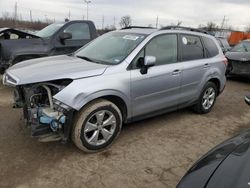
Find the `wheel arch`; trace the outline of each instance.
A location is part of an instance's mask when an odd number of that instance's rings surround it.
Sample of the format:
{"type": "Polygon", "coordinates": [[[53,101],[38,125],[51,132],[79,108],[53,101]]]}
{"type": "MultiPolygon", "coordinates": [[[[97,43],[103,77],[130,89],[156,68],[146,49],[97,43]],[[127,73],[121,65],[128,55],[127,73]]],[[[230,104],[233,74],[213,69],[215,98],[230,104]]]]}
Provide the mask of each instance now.
{"type": "Polygon", "coordinates": [[[128,111],[127,106],[124,100],[121,98],[115,95],[106,95],[108,96],[103,96],[98,98],[98,99],[103,98],[101,99],[105,99],[115,104],[120,110],[122,115],[123,120],[124,122],[127,118],[127,115],[128,111]]]}
{"type": "Polygon", "coordinates": [[[219,95],[221,87],[221,84],[219,79],[217,78],[212,78],[207,81],[210,82],[211,82],[215,84],[217,88],[218,92],[217,90],[218,94],[219,95]]]}
{"type": "Polygon", "coordinates": [[[124,96],[118,93],[109,93],[109,94],[105,92],[106,93],[96,93],[91,95],[86,98],[85,97],[84,103],[82,103],[80,108],[76,110],[78,111],[85,107],[88,104],[96,100],[100,99],[104,99],[109,101],[113,103],[118,107],[122,114],[123,122],[127,120],[128,117],[130,117],[129,102],[128,102],[129,100],[124,96]]]}

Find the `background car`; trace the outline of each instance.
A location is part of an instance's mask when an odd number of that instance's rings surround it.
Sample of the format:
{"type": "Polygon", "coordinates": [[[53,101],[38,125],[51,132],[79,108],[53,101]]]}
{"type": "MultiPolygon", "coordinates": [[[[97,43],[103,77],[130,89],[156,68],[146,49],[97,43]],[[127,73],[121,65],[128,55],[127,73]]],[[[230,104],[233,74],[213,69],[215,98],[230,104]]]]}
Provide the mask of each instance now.
{"type": "Polygon", "coordinates": [[[30,34],[25,32],[20,31],[6,28],[0,29],[0,73],[3,73],[6,68],[19,62],[30,59],[49,56],[72,53],[86,44],[97,37],[97,32],[94,23],[91,21],[79,20],[74,21],[60,22],[54,23],[48,26],[34,34],[30,34]],[[15,40],[11,40],[14,36],[15,40]]]}
{"type": "Polygon", "coordinates": [[[231,49],[231,47],[228,42],[226,38],[220,37],[216,37],[217,40],[223,52],[224,53],[225,53],[231,49]]]}
{"type": "Polygon", "coordinates": [[[228,60],[227,75],[237,75],[250,76],[250,40],[244,40],[234,47],[228,52],[227,51],[226,56],[228,60]]]}
{"type": "MultiPolygon", "coordinates": [[[[206,154],[193,165],[184,176],[181,180],[177,186],[177,188],[246,188],[250,187],[250,178],[249,174],[250,170],[250,130],[247,130],[236,136],[220,144],[206,154]]],[[[248,105],[250,105],[250,95],[245,97],[245,100],[248,105]]]]}

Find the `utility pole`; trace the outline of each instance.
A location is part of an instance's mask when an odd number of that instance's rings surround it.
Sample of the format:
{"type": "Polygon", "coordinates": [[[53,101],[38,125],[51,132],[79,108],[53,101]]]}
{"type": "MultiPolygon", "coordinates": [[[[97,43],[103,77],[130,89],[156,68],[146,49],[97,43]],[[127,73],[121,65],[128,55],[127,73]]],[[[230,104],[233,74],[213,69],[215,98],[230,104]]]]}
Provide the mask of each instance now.
{"type": "Polygon", "coordinates": [[[14,11],[14,20],[17,21],[17,2],[15,2],[14,11]]]}
{"type": "Polygon", "coordinates": [[[84,0],[85,4],[86,2],[87,8],[87,21],[88,19],[88,6],[90,2],[91,4],[91,1],[89,0],[84,0]]]}
{"type": "Polygon", "coordinates": [[[32,10],[30,10],[30,22],[33,22],[32,14],[32,10]]]}
{"type": "Polygon", "coordinates": [[[114,23],[113,24],[115,29],[116,27],[116,17],[114,17],[114,23]]]}
{"type": "Polygon", "coordinates": [[[158,28],[159,19],[157,15],[156,22],[156,28],[158,28]]]}
{"type": "Polygon", "coordinates": [[[71,14],[70,10],[69,9],[68,18],[70,21],[71,14]]]}
{"type": "Polygon", "coordinates": [[[104,16],[102,16],[102,31],[104,28],[104,16]]]}
{"type": "Polygon", "coordinates": [[[225,23],[226,17],[224,16],[222,21],[221,28],[222,30],[223,28],[225,23]]]}
{"type": "Polygon", "coordinates": [[[221,26],[221,30],[220,35],[223,36],[225,35],[225,29],[224,29],[227,21],[229,20],[225,17],[227,16],[224,16],[222,22],[221,26]]]}
{"type": "Polygon", "coordinates": [[[227,16],[224,16],[222,21],[221,28],[222,29],[225,27],[226,23],[228,20],[226,17],[227,16]]]}

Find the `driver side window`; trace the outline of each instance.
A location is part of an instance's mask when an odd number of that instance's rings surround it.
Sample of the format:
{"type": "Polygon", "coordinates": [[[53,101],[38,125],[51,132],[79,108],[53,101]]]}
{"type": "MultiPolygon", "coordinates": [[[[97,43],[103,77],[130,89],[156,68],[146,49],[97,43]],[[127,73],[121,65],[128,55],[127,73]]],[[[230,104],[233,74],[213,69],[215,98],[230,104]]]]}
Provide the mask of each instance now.
{"type": "Polygon", "coordinates": [[[91,38],[90,35],[89,27],[88,24],[84,23],[74,23],[70,25],[64,30],[64,33],[71,33],[72,35],[72,40],[86,40],[91,38]]]}
{"type": "Polygon", "coordinates": [[[155,56],[156,58],[156,65],[160,65],[169,64],[177,62],[177,36],[173,34],[167,34],[169,35],[164,35],[155,37],[146,47],[146,50],[145,55],[148,56],[155,56]]]}
{"type": "Polygon", "coordinates": [[[163,65],[167,64],[176,63],[177,61],[178,56],[177,55],[178,48],[177,47],[177,35],[173,34],[168,34],[164,35],[158,36],[152,39],[137,56],[134,60],[132,65],[132,69],[139,68],[138,65],[138,60],[143,58],[146,56],[152,56],[156,57],[156,62],[155,66],[163,65]]]}

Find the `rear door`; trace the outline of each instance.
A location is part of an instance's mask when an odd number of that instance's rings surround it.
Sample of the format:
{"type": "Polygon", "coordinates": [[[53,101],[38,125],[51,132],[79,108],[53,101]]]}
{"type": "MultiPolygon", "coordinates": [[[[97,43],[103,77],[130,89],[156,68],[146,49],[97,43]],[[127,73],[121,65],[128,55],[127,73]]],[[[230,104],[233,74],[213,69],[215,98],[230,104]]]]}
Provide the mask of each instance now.
{"type": "Polygon", "coordinates": [[[137,116],[144,115],[161,110],[166,108],[176,109],[179,101],[180,93],[181,67],[178,63],[177,35],[173,34],[165,34],[154,38],[150,41],[133,62],[133,67],[131,71],[131,98],[133,107],[133,116],[137,116]],[[143,58],[146,56],[156,56],[156,62],[155,66],[149,68],[147,74],[141,74],[140,69],[135,66],[139,58],[143,58]]]}
{"type": "Polygon", "coordinates": [[[181,92],[180,105],[187,105],[198,98],[199,96],[200,87],[205,71],[210,68],[210,64],[208,64],[205,60],[204,62],[205,56],[205,52],[202,43],[201,39],[199,36],[186,34],[180,34],[179,40],[180,52],[181,50],[182,71],[181,92]]]}

